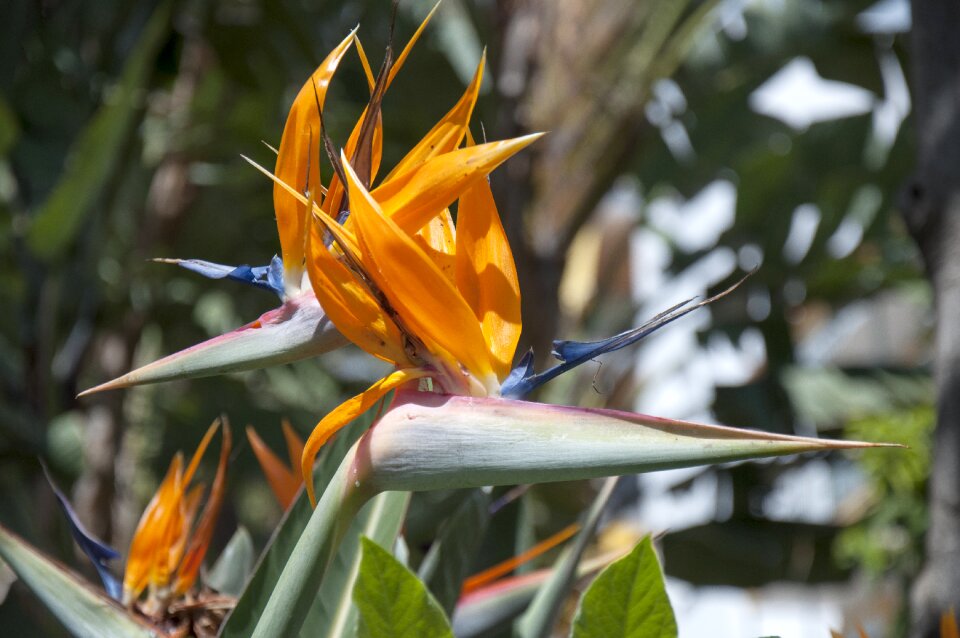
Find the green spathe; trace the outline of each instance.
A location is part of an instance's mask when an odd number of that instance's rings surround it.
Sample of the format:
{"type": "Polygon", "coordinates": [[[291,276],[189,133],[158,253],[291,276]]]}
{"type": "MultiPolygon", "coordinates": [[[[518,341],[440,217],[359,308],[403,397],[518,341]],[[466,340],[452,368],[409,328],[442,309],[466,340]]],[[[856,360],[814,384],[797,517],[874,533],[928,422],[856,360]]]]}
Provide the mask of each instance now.
{"type": "Polygon", "coordinates": [[[877,444],[781,435],[768,432],[694,423],[613,410],[576,408],[505,399],[464,397],[420,392],[399,392],[391,408],[359,444],[357,464],[369,467],[371,484],[365,487],[375,490],[425,490],[585,479],[816,451],[870,447],[877,444]]]}
{"type": "Polygon", "coordinates": [[[825,440],[690,423],[623,412],[573,408],[502,399],[460,397],[422,392],[399,392],[392,408],[349,451],[322,495],[265,605],[252,635],[261,638],[295,635],[300,629],[348,522],[365,502],[381,491],[426,490],[594,478],[805,452],[879,446],[871,443],[825,440]]]}
{"type": "Polygon", "coordinates": [[[286,300],[281,306],[265,313],[255,321],[140,367],[117,378],[81,392],[79,397],[103,391],[180,379],[204,377],[262,368],[296,361],[320,355],[344,346],[347,342],[332,324],[311,291],[286,300]]]}
{"type": "Polygon", "coordinates": [[[571,638],[677,638],[677,627],[673,611],[665,590],[661,569],[649,535],[641,541],[630,554],[614,562],[601,572],[582,597],[572,627],[571,638]]]}

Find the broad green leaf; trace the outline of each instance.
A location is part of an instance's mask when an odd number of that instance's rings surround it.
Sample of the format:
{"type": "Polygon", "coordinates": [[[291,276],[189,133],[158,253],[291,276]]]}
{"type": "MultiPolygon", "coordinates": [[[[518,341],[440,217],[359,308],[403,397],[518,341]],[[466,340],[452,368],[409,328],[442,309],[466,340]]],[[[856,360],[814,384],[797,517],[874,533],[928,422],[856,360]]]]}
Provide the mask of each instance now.
{"type": "Polygon", "coordinates": [[[413,638],[454,637],[443,611],[420,580],[388,552],[369,539],[362,538],[363,557],[353,596],[359,612],[358,634],[359,638],[379,638],[387,636],[394,638],[413,638]]]}
{"type": "Polygon", "coordinates": [[[447,614],[451,614],[459,598],[464,579],[468,576],[478,549],[483,540],[489,520],[490,492],[482,489],[477,489],[469,492],[454,513],[448,518],[421,564],[418,575],[426,584],[438,602],[447,614]]]}
{"type": "Polygon", "coordinates": [[[206,585],[219,592],[233,596],[239,596],[243,589],[253,568],[256,556],[253,541],[247,529],[241,526],[236,531],[213,566],[204,576],[203,580],[206,585]]]}
{"type": "MultiPolygon", "coordinates": [[[[260,617],[281,573],[312,514],[309,502],[303,490],[288,510],[259,558],[253,575],[223,626],[220,635],[225,638],[237,638],[249,636],[260,617]]],[[[336,438],[328,444],[324,457],[318,464],[315,471],[318,493],[330,482],[338,466],[349,448],[369,426],[372,419],[371,415],[359,417],[352,425],[345,427],[336,438]]]]}
{"type": "Polygon", "coordinates": [[[358,611],[352,601],[351,593],[360,567],[362,554],[360,541],[361,537],[366,537],[385,548],[392,548],[402,527],[410,496],[409,492],[386,492],[375,497],[365,505],[351,525],[334,559],[327,568],[319,593],[306,618],[301,636],[307,638],[322,636],[329,638],[355,636],[358,611]]]}
{"type": "Polygon", "coordinates": [[[649,535],[639,543],[630,554],[612,564],[601,572],[582,597],[575,617],[571,634],[571,638],[677,638],[677,627],[672,608],[666,593],[661,569],[649,535]]]}
{"type": "Polygon", "coordinates": [[[155,10],[143,32],[138,37],[138,43],[128,58],[118,85],[76,139],[66,160],[64,173],[34,218],[27,236],[29,246],[34,253],[47,260],[55,259],[70,245],[106,184],[117,167],[143,100],[143,93],[153,71],[155,59],[171,28],[171,0],[165,0],[155,10]]]}
{"type": "Polygon", "coordinates": [[[574,543],[563,551],[556,563],[548,580],[539,590],[527,610],[515,625],[515,635],[519,638],[537,638],[549,636],[563,603],[568,595],[576,577],[577,569],[584,551],[593,535],[616,484],[617,478],[608,478],[594,500],[574,543]]]}
{"type": "Polygon", "coordinates": [[[104,636],[119,638],[146,638],[162,636],[162,633],[143,623],[131,615],[117,603],[63,566],[46,557],[0,525],[0,556],[26,585],[36,594],[55,617],[59,619],[70,633],[81,638],[100,638],[104,636]]]}

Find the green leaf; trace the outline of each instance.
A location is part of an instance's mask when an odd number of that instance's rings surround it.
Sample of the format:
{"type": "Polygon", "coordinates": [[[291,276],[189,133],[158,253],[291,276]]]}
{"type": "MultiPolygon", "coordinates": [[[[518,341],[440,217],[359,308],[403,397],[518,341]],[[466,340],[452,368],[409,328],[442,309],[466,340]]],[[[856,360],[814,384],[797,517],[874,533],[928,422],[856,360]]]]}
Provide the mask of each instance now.
{"type": "Polygon", "coordinates": [[[143,94],[153,70],[155,59],[171,28],[171,1],[164,1],[158,6],[138,39],[138,43],[127,59],[120,82],[81,132],[72,146],[66,161],[64,173],[34,218],[27,237],[29,247],[36,255],[48,260],[55,259],[70,245],[102,190],[116,169],[134,124],[136,114],[143,101],[143,94]]]}
{"type": "Polygon", "coordinates": [[[361,537],[366,537],[386,548],[392,547],[402,527],[410,496],[409,492],[388,492],[379,495],[366,504],[353,522],[338,550],[336,556],[325,572],[320,591],[307,616],[301,634],[302,638],[310,638],[320,635],[329,638],[356,635],[357,609],[353,603],[351,595],[360,567],[362,554],[360,541],[361,537]]]}
{"type": "Polygon", "coordinates": [[[576,577],[577,569],[584,551],[593,535],[617,482],[617,478],[608,478],[594,500],[586,515],[584,522],[573,544],[564,550],[558,559],[547,582],[540,588],[527,610],[515,625],[515,634],[520,638],[540,638],[549,636],[563,603],[567,597],[576,577]]]}
{"type": "Polygon", "coordinates": [[[630,554],[613,563],[601,572],[582,597],[575,617],[571,634],[571,638],[676,638],[677,627],[672,608],[666,593],[661,569],[649,535],[639,543],[630,554]]]}
{"type": "Polygon", "coordinates": [[[203,580],[206,585],[221,593],[233,596],[239,596],[242,591],[253,568],[256,555],[252,539],[247,529],[241,526],[236,531],[211,569],[205,575],[203,580]]]}
{"type": "Polygon", "coordinates": [[[81,638],[98,638],[104,636],[120,638],[146,638],[160,636],[160,632],[141,622],[98,589],[94,588],[70,570],[48,558],[0,525],[0,556],[26,585],[39,597],[44,604],[63,624],[70,633],[81,638]]]}
{"type": "MultiPolygon", "coordinates": [[[[260,618],[281,573],[313,512],[303,490],[284,516],[260,557],[253,575],[233,610],[222,627],[220,635],[224,638],[239,638],[249,636],[260,618]]],[[[328,443],[325,455],[316,467],[315,474],[318,493],[322,493],[331,480],[337,468],[349,448],[369,426],[373,415],[364,415],[342,430],[334,440],[328,443]]]]}
{"type": "Polygon", "coordinates": [[[451,615],[460,596],[464,579],[468,576],[478,549],[483,540],[489,520],[490,492],[482,489],[477,489],[469,492],[466,497],[456,510],[448,519],[421,564],[418,575],[428,586],[430,590],[446,613],[451,615]]]}
{"type": "Polygon", "coordinates": [[[353,596],[359,612],[358,637],[363,638],[377,638],[388,636],[395,638],[411,638],[454,637],[443,611],[421,581],[408,569],[396,560],[391,554],[369,539],[362,538],[363,557],[353,596]]]}

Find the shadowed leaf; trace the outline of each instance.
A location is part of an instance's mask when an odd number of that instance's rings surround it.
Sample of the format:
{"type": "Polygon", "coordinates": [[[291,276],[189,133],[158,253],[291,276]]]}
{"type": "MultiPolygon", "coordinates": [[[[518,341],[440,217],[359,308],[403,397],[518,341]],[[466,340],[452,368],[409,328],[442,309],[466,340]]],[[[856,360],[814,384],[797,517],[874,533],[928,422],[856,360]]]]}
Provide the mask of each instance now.
{"type": "Polygon", "coordinates": [[[82,638],[100,638],[106,635],[118,638],[140,638],[161,637],[165,634],[142,623],[130,614],[117,603],[92,587],[67,568],[46,557],[0,525],[0,556],[14,571],[17,575],[74,636],[82,638]]]}
{"type": "Polygon", "coordinates": [[[444,524],[421,564],[418,575],[427,585],[441,606],[447,614],[452,613],[460,594],[463,583],[473,563],[487,528],[489,520],[490,493],[481,489],[477,489],[470,492],[444,524]]]}
{"type": "Polygon", "coordinates": [[[586,548],[593,535],[616,484],[616,478],[608,478],[594,500],[584,519],[584,523],[576,540],[570,547],[566,548],[557,561],[548,580],[539,590],[527,610],[515,625],[515,635],[519,638],[536,638],[548,636],[575,580],[577,567],[586,548]]]}
{"type": "Polygon", "coordinates": [[[247,529],[241,526],[236,531],[214,564],[203,578],[205,584],[220,593],[235,596],[240,595],[253,567],[256,556],[253,541],[247,529]]]}
{"type": "Polygon", "coordinates": [[[137,45],[129,55],[119,84],[112,99],[105,101],[74,142],[66,160],[64,174],[36,215],[26,238],[32,251],[44,259],[51,260],[57,258],[72,242],[122,157],[122,149],[132,131],[136,114],[142,102],[142,94],[153,71],[155,59],[171,28],[170,18],[172,2],[168,0],[158,6],[137,41],[137,45]]]}

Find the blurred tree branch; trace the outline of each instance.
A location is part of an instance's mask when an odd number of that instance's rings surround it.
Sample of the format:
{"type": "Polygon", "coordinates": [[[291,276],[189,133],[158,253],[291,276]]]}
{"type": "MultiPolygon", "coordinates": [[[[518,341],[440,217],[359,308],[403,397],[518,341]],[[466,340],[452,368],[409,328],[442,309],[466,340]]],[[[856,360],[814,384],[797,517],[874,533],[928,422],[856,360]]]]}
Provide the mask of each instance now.
{"type": "Polygon", "coordinates": [[[690,11],[690,2],[657,0],[640,3],[624,3],[606,0],[556,3],[520,0],[501,4],[502,41],[498,88],[502,101],[500,135],[511,136],[534,130],[551,132],[531,152],[514,160],[507,168],[498,197],[518,264],[524,296],[524,346],[533,347],[543,362],[557,333],[559,317],[558,291],[570,243],[596,209],[596,205],[639,150],[638,144],[646,125],[643,110],[655,81],[672,75],[686,57],[700,28],[709,20],[716,2],[699,3],[690,11]]]}
{"type": "Polygon", "coordinates": [[[960,5],[950,0],[912,0],[912,74],[917,136],[917,170],[907,189],[903,212],[911,233],[919,245],[934,291],[936,306],[937,343],[934,356],[937,387],[937,416],[929,490],[930,524],[926,541],[926,564],[912,591],[912,635],[918,637],[938,636],[939,615],[952,608],[960,608],[960,323],[956,320],[960,313],[960,45],[956,34],[960,24],[960,5]]]}

